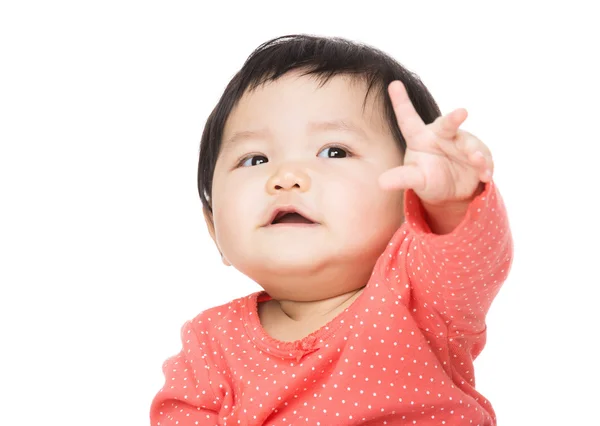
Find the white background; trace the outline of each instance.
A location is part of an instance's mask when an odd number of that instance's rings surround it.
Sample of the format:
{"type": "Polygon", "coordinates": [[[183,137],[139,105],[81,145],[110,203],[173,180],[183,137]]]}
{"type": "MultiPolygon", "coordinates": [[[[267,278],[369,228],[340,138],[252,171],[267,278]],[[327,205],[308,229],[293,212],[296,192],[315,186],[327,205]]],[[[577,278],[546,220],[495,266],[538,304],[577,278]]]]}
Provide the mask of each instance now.
{"type": "Polygon", "coordinates": [[[600,35],[595,12],[574,0],[557,7],[541,3],[373,1],[337,2],[211,2],[102,1],[4,2],[0,10],[0,425],[147,425],[150,401],[163,383],[161,363],[180,349],[179,331],[184,322],[205,309],[258,290],[258,286],[222,264],[205,228],[196,185],[198,145],[205,120],[230,78],[253,49],[271,37],[298,32],[341,36],[378,46],[422,77],[445,113],[456,107],[466,107],[471,114],[464,126],[490,146],[496,162],[495,179],[508,206],[515,242],[513,271],[489,313],[488,345],[475,365],[479,390],[493,402],[501,425],[596,424],[599,392],[598,346],[598,197],[599,109],[598,56],[600,35]]]}

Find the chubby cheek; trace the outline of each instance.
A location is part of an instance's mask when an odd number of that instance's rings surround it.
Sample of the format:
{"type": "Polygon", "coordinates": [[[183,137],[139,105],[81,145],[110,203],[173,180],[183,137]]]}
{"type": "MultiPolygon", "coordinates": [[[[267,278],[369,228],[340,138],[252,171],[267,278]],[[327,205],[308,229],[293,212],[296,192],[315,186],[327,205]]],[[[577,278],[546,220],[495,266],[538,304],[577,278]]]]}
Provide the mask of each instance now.
{"type": "Polygon", "coordinates": [[[332,185],[329,198],[332,213],[329,217],[337,218],[337,225],[353,231],[349,234],[351,239],[356,239],[355,243],[360,245],[369,244],[379,245],[387,243],[393,234],[400,226],[403,220],[403,195],[401,191],[385,191],[380,188],[375,176],[363,179],[352,179],[352,183],[342,182],[332,185]]]}
{"type": "Polygon", "coordinates": [[[213,209],[215,229],[218,244],[224,255],[231,258],[235,257],[235,253],[248,232],[261,225],[262,216],[264,213],[265,203],[261,201],[261,196],[264,192],[264,181],[247,177],[243,179],[241,174],[236,178],[223,180],[215,179],[213,189],[213,209]]]}

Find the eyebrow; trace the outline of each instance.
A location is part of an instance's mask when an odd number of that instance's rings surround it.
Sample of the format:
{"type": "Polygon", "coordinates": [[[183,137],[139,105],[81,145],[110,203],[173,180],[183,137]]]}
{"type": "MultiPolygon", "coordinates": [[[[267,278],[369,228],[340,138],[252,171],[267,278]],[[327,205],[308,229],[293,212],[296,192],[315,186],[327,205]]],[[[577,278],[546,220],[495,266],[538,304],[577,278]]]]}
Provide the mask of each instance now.
{"type": "Polygon", "coordinates": [[[360,127],[349,121],[341,120],[333,120],[331,121],[327,121],[313,122],[309,123],[309,133],[315,133],[321,131],[343,131],[356,134],[364,138],[367,138],[366,132],[360,127]]]}
{"type": "MultiPolygon", "coordinates": [[[[341,131],[355,134],[366,139],[368,134],[360,127],[349,121],[343,120],[331,120],[329,121],[325,121],[311,122],[307,125],[309,134],[330,131],[341,131]]],[[[258,130],[248,130],[235,132],[232,136],[225,141],[223,145],[232,145],[241,140],[253,138],[267,138],[270,134],[269,130],[265,128],[258,130]]]]}

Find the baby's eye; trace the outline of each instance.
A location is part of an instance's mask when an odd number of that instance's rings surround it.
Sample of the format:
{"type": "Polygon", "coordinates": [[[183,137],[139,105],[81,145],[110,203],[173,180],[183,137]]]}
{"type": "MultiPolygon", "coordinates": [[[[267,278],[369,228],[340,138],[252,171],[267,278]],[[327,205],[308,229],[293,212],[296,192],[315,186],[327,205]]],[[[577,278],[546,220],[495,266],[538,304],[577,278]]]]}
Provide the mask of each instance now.
{"type": "Polygon", "coordinates": [[[329,158],[343,158],[351,155],[349,153],[346,149],[339,147],[335,146],[331,146],[325,148],[319,152],[318,156],[320,157],[329,158]]]}
{"type": "Polygon", "coordinates": [[[242,162],[240,164],[241,167],[248,167],[262,164],[268,162],[268,159],[263,155],[253,155],[249,157],[248,157],[242,162]]]}

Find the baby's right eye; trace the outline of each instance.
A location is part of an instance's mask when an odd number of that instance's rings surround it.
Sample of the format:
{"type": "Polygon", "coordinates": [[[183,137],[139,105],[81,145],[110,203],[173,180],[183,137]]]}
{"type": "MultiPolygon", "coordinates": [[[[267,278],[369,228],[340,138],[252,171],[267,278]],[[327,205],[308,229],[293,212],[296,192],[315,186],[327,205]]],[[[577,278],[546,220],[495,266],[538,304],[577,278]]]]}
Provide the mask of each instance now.
{"type": "Polygon", "coordinates": [[[252,155],[243,160],[240,164],[241,167],[248,167],[262,164],[268,162],[268,159],[263,155],[252,155]]]}

